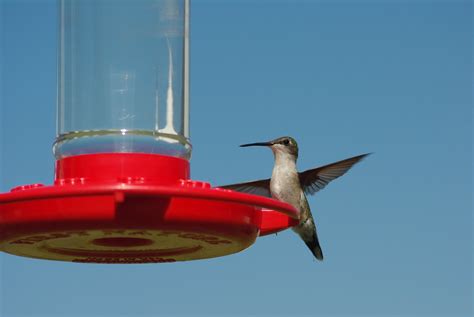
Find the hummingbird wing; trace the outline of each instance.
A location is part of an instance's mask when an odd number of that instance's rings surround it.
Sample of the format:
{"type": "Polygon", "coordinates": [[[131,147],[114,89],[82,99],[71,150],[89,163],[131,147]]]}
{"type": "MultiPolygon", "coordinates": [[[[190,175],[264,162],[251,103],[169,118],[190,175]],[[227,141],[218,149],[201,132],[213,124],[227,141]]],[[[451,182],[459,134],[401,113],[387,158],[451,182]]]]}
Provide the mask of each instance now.
{"type": "Polygon", "coordinates": [[[299,174],[300,183],[305,193],[311,195],[317,192],[322,189],[331,181],[343,175],[354,165],[370,154],[370,153],[365,154],[353,157],[340,161],[320,167],[314,169],[310,169],[300,173],[299,174]]]}
{"type": "MultiPolygon", "coordinates": [[[[371,153],[368,153],[340,161],[327,165],[313,169],[310,169],[300,173],[299,174],[300,183],[305,193],[311,195],[322,189],[331,181],[343,175],[355,164],[371,153]]],[[[217,186],[221,188],[228,189],[240,192],[263,196],[271,198],[270,187],[270,179],[262,179],[264,180],[259,180],[222,186],[217,186]]]]}
{"type": "Polygon", "coordinates": [[[262,196],[269,197],[271,198],[270,187],[270,179],[263,179],[265,180],[260,180],[242,183],[228,185],[222,186],[218,186],[218,187],[226,189],[230,189],[236,191],[246,193],[262,196]]]}

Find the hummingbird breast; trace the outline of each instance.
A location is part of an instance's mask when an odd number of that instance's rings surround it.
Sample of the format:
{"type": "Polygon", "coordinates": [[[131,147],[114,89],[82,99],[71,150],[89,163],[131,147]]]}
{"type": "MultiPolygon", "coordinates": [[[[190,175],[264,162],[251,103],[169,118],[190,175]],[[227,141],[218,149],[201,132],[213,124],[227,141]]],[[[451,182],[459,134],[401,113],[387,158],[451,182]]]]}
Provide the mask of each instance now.
{"type": "Polygon", "coordinates": [[[291,205],[300,211],[301,188],[297,171],[296,167],[292,167],[285,164],[275,164],[270,182],[270,191],[273,198],[283,201],[291,205]]]}

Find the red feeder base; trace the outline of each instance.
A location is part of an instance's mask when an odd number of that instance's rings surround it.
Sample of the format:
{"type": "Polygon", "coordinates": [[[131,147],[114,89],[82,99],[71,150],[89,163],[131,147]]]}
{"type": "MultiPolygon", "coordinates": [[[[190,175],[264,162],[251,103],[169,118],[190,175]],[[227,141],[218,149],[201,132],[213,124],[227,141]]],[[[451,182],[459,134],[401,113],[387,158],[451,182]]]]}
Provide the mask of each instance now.
{"type": "Polygon", "coordinates": [[[207,183],[189,180],[189,162],[183,159],[151,154],[121,153],[80,155],[57,161],[55,183],[52,187],[39,184],[22,186],[12,189],[10,193],[0,194],[0,250],[12,254],[36,258],[87,263],[155,263],[181,261],[216,257],[238,252],[250,246],[258,236],[281,231],[296,224],[298,216],[296,210],[288,204],[272,199],[212,187],[207,183]]]}

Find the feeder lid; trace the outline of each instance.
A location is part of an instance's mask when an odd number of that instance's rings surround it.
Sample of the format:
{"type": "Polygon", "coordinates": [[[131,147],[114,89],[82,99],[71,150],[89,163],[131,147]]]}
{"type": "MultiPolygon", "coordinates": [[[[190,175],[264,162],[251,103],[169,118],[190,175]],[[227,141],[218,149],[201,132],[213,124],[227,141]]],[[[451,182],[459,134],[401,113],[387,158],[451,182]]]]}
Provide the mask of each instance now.
{"type": "Polygon", "coordinates": [[[128,153],[82,154],[57,161],[55,185],[49,186],[35,184],[16,187],[10,193],[0,194],[0,250],[16,255],[46,259],[88,263],[152,263],[181,261],[216,257],[238,252],[250,246],[258,236],[280,231],[297,224],[298,213],[291,205],[272,199],[211,187],[209,183],[189,180],[189,164],[186,160],[161,155],[128,153]]]}

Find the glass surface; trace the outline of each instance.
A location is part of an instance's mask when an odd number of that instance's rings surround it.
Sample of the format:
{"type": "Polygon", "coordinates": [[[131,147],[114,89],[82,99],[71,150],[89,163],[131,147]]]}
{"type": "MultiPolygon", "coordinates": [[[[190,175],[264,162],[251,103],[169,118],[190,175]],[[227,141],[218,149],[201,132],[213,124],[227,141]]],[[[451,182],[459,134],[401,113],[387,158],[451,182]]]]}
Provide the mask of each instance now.
{"type": "Polygon", "coordinates": [[[58,135],[54,148],[55,158],[88,153],[115,152],[134,152],[157,153],[189,158],[191,151],[189,139],[188,80],[188,39],[189,5],[188,0],[60,0],[60,35],[58,87],[58,135]]]}

